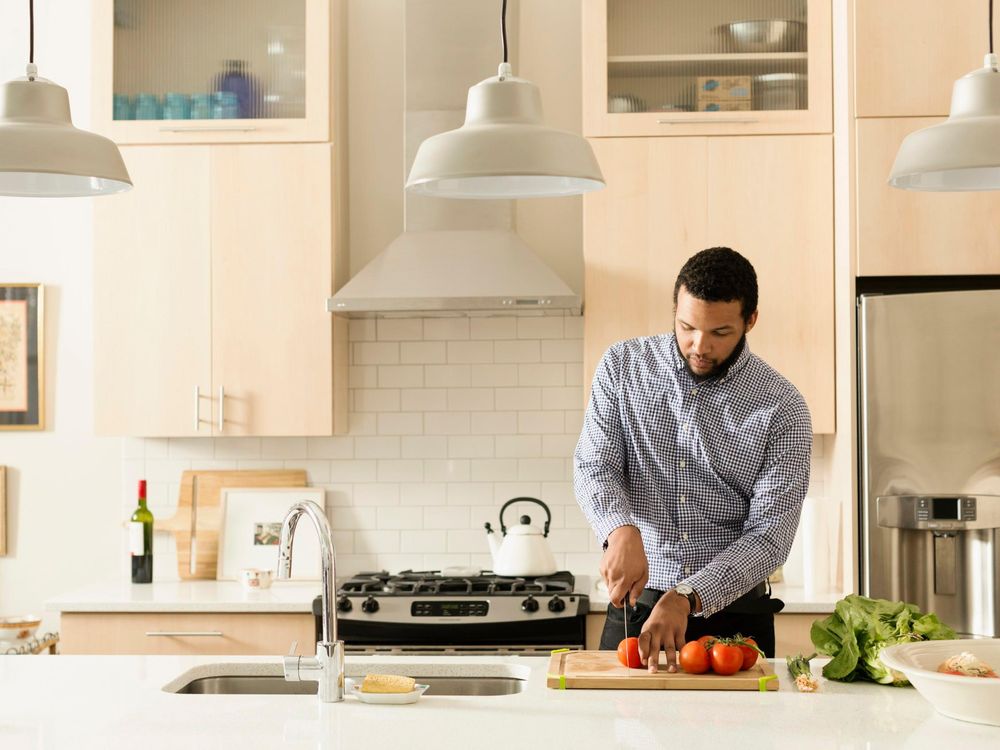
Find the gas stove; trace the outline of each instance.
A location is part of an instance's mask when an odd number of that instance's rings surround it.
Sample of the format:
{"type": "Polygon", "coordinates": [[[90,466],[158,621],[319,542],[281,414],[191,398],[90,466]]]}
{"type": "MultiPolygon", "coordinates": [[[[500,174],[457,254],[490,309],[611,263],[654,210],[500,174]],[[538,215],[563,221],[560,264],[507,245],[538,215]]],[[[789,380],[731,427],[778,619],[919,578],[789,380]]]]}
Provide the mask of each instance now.
{"type": "MultiPolygon", "coordinates": [[[[565,571],[542,577],[502,577],[487,571],[407,571],[392,575],[385,571],[359,573],[340,586],[336,603],[340,637],[349,651],[371,653],[545,653],[556,648],[582,648],[585,640],[585,620],[589,605],[588,596],[574,592],[575,576],[565,571]]],[[[319,598],[313,606],[319,628],[319,598]]]]}

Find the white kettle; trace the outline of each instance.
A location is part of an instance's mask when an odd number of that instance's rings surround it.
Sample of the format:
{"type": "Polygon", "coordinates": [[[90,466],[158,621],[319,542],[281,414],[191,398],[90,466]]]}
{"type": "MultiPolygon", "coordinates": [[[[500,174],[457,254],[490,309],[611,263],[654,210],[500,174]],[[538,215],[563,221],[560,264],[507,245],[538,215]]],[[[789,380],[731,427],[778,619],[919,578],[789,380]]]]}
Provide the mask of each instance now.
{"type": "Polygon", "coordinates": [[[493,560],[493,572],[498,575],[512,577],[533,577],[551,575],[557,571],[557,563],[546,539],[551,524],[551,513],[548,507],[540,500],[528,497],[518,497],[505,502],[500,511],[500,519],[501,535],[496,535],[489,522],[484,524],[493,560]],[[531,525],[531,518],[524,514],[519,518],[520,523],[509,528],[504,525],[503,518],[504,511],[512,504],[519,502],[532,502],[538,504],[545,510],[547,518],[543,530],[531,525]]]}

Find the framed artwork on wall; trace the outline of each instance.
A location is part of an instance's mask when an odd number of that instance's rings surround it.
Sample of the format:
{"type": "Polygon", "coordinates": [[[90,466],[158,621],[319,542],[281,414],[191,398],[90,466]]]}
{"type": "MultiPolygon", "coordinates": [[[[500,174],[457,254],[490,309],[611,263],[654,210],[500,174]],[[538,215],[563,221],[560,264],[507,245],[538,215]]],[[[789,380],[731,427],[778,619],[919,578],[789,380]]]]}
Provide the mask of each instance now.
{"type": "MultiPolygon", "coordinates": [[[[276,578],[278,563],[278,540],[281,524],[290,507],[301,500],[311,500],[321,507],[325,505],[325,490],[321,486],[295,488],[223,488],[220,495],[221,517],[216,578],[220,580],[231,580],[239,577],[242,568],[255,568],[273,571],[276,578]]],[[[299,518],[293,542],[292,580],[320,580],[321,568],[318,536],[312,523],[306,518],[299,518]]]]}
{"type": "Polygon", "coordinates": [[[0,284],[0,430],[44,430],[44,358],[43,287],[39,284],[15,284],[0,284]]]}

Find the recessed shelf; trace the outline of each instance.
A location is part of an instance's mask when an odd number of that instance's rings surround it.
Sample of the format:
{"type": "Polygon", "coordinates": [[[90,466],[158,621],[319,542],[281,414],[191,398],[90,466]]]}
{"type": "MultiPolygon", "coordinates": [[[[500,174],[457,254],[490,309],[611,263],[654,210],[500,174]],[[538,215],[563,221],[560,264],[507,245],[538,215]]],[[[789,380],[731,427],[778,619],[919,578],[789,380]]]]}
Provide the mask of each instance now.
{"type": "Polygon", "coordinates": [[[675,75],[695,75],[695,71],[704,71],[705,75],[744,74],[778,72],[782,69],[791,72],[799,72],[807,65],[808,52],[788,52],[784,53],[752,53],[612,56],[608,58],[608,74],[610,78],[635,77],[649,77],[675,75]]]}

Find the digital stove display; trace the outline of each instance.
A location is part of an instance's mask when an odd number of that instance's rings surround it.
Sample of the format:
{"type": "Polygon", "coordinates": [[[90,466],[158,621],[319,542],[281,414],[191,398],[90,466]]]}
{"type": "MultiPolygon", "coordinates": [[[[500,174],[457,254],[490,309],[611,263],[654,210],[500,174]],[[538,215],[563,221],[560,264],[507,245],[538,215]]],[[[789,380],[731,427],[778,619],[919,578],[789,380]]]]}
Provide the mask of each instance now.
{"type": "Polygon", "coordinates": [[[465,601],[416,601],[411,604],[411,615],[415,617],[458,617],[477,616],[482,617],[488,614],[489,605],[487,601],[463,600],[465,601]]]}

